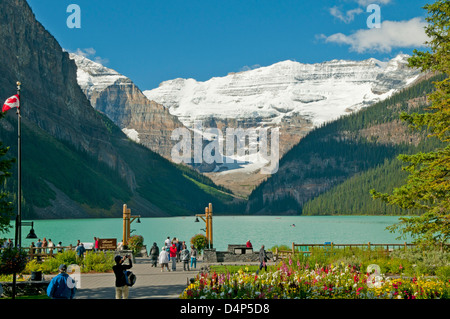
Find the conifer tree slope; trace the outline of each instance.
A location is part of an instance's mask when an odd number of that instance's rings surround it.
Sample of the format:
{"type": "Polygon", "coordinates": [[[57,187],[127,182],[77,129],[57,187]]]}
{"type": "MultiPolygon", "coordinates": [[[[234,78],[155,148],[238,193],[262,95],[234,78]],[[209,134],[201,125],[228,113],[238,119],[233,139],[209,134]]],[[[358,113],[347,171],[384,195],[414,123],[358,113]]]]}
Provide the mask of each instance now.
{"type": "MultiPolygon", "coordinates": [[[[92,107],[77,82],[77,67],[57,41],[36,19],[26,0],[9,0],[0,2],[0,95],[4,99],[16,93],[16,81],[21,81],[22,149],[22,199],[23,219],[51,218],[112,217],[122,216],[122,206],[125,202],[135,213],[144,216],[166,216],[189,215],[204,211],[205,206],[211,201],[218,212],[226,211],[228,202],[234,198],[217,189],[211,181],[193,171],[189,173],[148,149],[133,142],[111,121],[92,107]]],[[[17,115],[11,110],[0,121],[0,138],[4,145],[11,147],[7,157],[17,157],[17,115]]],[[[17,163],[12,169],[13,176],[1,187],[11,192],[11,202],[17,203],[17,163]]]]}
{"type": "Polygon", "coordinates": [[[376,178],[375,184],[387,191],[401,184],[405,177],[404,173],[393,168],[398,166],[395,162],[397,156],[402,153],[412,153],[419,149],[428,151],[440,143],[435,139],[425,139],[425,133],[415,132],[399,120],[401,113],[424,112],[429,103],[426,96],[434,90],[434,82],[443,79],[445,75],[428,73],[423,76],[422,80],[410,87],[405,89],[386,100],[324,125],[312,131],[285,155],[281,160],[278,172],[259,185],[250,196],[247,207],[247,214],[312,214],[396,214],[400,211],[388,205],[368,208],[370,205],[375,206],[370,196],[368,180],[376,178]],[[368,191],[361,196],[363,189],[368,191]],[[377,174],[386,174],[389,176],[381,176],[377,174]]]}

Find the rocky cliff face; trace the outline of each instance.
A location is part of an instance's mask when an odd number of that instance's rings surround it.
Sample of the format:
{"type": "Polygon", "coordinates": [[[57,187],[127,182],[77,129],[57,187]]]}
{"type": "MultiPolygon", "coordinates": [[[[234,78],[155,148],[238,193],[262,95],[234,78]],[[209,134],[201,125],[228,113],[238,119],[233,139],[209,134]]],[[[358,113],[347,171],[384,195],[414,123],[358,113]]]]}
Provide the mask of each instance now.
{"type": "MultiPolygon", "coordinates": [[[[22,81],[21,101],[22,131],[23,208],[25,217],[39,218],[122,217],[122,204],[127,203],[132,210],[143,216],[163,216],[186,215],[204,208],[205,203],[213,202],[218,210],[226,211],[226,200],[204,191],[197,184],[203,182],[214,188],[212,182],[190,171],[189,178],[178,168],[155,152],[133,142],[108,117],[94,109],[78,84],[76,64],[37,20],[25,0],[1,0],[0,8],[0,97],[7,98],[16,93],[16,81],[22,81]]],[[[144,127],[150,139],[156,141],[178,123],[165,118],[167,111],[161,106],[153,102],[139,100],[143,95],[135,86],[122,77],[119,85],[108,88],[107,101],[102,101],[105,96],[91,92],[93,97],[101,101],[100,105],[107,111],[110,101],[118,100],[128,112],[132,107],[140,118],[127,117],[112,109],[112,116],[126,124],[144,127]]],[[[8,156],[16,156],[17,145],[16,114],[10,110],[0,122],[0,140],[12,148],[8,156]]],[[[9,180],[6,186],[13,194],[18,189],[15,176],[9,180]]]]}
{"type": "Polygon", "coordinates": [[[108,138],[108,132],[100,117],[90,105],[77,83],[76,77],[77,69],[75,64],[69,57],[68,53],[64,52],[58,43],[36,19],[25,0],[5,0],[0,2],[0,96],[7,97],[15,93],[15,82],[19,81],[23,84],[21,93],[22,99],[21,112],[24,123],[28,121],[48,132],[53,136],[68,143],[108,164],[113,169],[119,171],[122,176],[126,177],[131,187],[135,187],[133,173],[113,148],[111,142],[108,138]]]}
{"type": "Polygon", "coordinates": [[[128,78],[109,68],[105,67],[82,56],[70,54],[71,59],[75,61],[77,65],[77,79],[80,86],[94,108],[106,115],[128,135],[132,139],[146,146],[152,150],[167,158],[170,158],[170,152],[175,143],[170,137],[173,130],[185,126],[163,106],[153,101],[148,100],[135,84],[128,78]]]}
{"type": "MultiPolygon", "coordinates": [[[[262,127],[279,128],[279,154],[281,158],[308,133],[314,128],[382,100],[415,81],[419,75],[419,71],[407,67],[407,55],[400,55],[386,63],[373,59],[362,61],[350,61],[336,60],[315,64],[304,64],[293,61],[284,61],[265,67],[237,73],[232,73],[224,77],[216,77],[204,82],[199,82],[193,79],[175,79],[161,83],[158,88],[144,91],[146,97],[163,105],[187,127],[193,127],[194,121],[202,120],[204,127],[217,127],[223,129],[229,127],[255,128],[262,127]]],[[[226,170],[222,164],[208,169],[215,169],[219,173],[211,172],[207,174],[217,183],[223,185],[242,195],[248,195],[255,185],[268,176],[258,174],[258,167],[249,162],[238,169],[226,170]]]]}

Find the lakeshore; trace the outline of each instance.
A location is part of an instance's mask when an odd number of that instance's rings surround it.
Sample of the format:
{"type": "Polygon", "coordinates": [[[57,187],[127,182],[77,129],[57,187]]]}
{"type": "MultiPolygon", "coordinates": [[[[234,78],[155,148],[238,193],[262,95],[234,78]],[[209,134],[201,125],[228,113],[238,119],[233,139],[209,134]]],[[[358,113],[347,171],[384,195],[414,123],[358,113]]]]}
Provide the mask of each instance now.
{"type": "MultiPolygon", "coordinates": [[[[322,244],[326,242],[333,242],[337,244],[387,243],[391,244],[409,242],[407,239],[397,240],[397,234],[391,233],[384,228],[397,222],[399,216],[213,216],[213,230],[214,248],[222,251],[227,250],[229,244],[244,244],[250,239],[255,249],[263,245],[267,248],[283,245],[290,247],[294,241],[297,244],[322,244]]],[[[78,240],[85,243],[93,243],[93,237],[106,238],[116,238],[119,243],[122,237],[122,218],[108,218],[106,219],[82,219],[34,220],[34,229],[38,238],[50,239],[56,244],[61,241],[63,246],[75,245],[78,240]]],[[[196,234],[203,233],[205,222],[196,223],[193,216],[186,216],[182,217],[160,218],[140,218],[141,223],[131,223],[131,235],[143,235],[145,246],[150,247],[155,241],[160,247],[168,236],[172,239],[174,237],[187,242],[196,234]]],[[[23,226],[22,246],[26,247],[30,245],[33,240],[24,238],[29,230],[23,226]]],[[[2,235],[6,238],[14,238],[14,226],[8,233],[2,235]]]]}

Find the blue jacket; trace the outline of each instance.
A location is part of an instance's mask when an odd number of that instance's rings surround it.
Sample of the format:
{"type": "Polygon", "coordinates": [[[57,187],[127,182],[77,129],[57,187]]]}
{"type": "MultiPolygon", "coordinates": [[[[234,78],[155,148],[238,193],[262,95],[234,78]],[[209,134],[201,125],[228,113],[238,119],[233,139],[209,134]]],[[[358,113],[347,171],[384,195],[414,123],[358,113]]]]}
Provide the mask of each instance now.
{"type": "Polygon", "coordinates": [[[53,278],[50,283],[47,289],[47,294],[50,298],[55,299],[73,299],[76,293],[75,281],[66,273],[61,273],[53,278]],[[69,285],[66,283],[69,279],[69,285]]]}

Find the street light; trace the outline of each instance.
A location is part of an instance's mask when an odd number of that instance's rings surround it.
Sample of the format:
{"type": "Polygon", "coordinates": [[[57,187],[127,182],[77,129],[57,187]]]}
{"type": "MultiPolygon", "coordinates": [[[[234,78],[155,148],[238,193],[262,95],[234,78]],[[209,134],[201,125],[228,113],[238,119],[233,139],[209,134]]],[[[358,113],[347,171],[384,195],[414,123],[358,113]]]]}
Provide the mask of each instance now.
{"type": "Polygon", "coordinates": [[[20,220],[21,219],[16,217],[16,226],[15,224],[16,234],[15,238],[16,242],[15,243],[16,247],[21,248],[22,244],[21,237],[22,232],[21,229],[22,226],[31,226],[31,230],[30,231],[26,237],[28,239],[36,239],[37,237],[34,230],[34,222],[24,222],[20,220]]]}
{"type": "Polygon", "coordinates": [[[28,239],[34,239],[38,238],[33,227],[34,227],[34,222],[22,222],[21,225],[24,226],[31,226],[31,227],[29,234],[25,237],[28,239]]]}
{"type": "Polygon", "coordinates": [[[206,232],[207,246],[209,248],[213,248],[212,223],[212,205],[213,204],[209,203],[209,207],[205,207],[205,214],[195,214],[196,218],[195,222],[199,222],[198,217],[200,217],[205,223],[206,227],[205,232],[206,232]]]}
{"type": "MultiPolygon", "coordinates": [[[[37,238],[37,235],[35,234],[34,227],[34,222],[22,222],[19,215],[16,218],[15,232],[16,230],[15,239],[16,240],[15,244],[20,250],[21,248],[21,227],[24,226],[31,226],[31,229],[29,233],[26,237],[26,238],[30,239],[37,238]]],[[[13,282],[12,295],[12,299],[15,299],[16,295],[16,273],[13,273],[13,282]]]]}
{"type": "Polygon", "coordinates": [[[130,226],[133,221],[137,219],[137,223],[141,223],[140,220],[141,215],[132,216],[131,213],[131,209],[127,208],[127,204],[123,204],[123,237],[122,246],[128,245],[128,241],[131,233],[130,226]]]}

